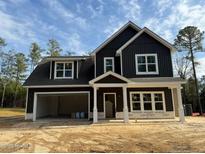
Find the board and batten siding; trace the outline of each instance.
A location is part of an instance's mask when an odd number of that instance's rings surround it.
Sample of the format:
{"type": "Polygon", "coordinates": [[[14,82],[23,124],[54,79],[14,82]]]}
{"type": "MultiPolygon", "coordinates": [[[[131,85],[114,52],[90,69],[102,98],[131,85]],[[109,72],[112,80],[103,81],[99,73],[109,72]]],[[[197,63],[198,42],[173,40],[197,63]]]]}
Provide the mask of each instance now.
{"type": "Polygon", "coordinates": [[[146,77],[173,77],[173,72],[171,54],[170,49],[166,47],[162,44],[147,34],[145,33],[143,33],[131,43],[123,50],[122,51],[122,58],[123,72],[123,76],[127,77],[127,78],[146,77]],[[157,54],[158,60],[158,64],[159,74],[151,75],[136,75],[136,68],[135,55],[138,54],[157,54]]]}
{"type": "Polygon", "coordinates": [[[150,92],[160,91],[164,92],[165,98],[166,111],[173,111],[173,103],[172,98],[171,89],[164,87],[166,88],[128,88],[127,90],[127,94],[128,108],[130,113],[130,102],[131,104],[130,99],[130,92],[147,92],[152,91],[150,92]]]}
{"type": "Polygon", "coordinates": [[[138,32],[132,28],[130,26],[127,28],[122,32],[109,43],[99,51],[96,54],[96,77],[100,75],[104,74],[104,57],[114,57],[115,65],[115,72],[119,74],[121,74],[120,61],[120,57],[116,57],[116,51],[132,37],[138,32]]]}

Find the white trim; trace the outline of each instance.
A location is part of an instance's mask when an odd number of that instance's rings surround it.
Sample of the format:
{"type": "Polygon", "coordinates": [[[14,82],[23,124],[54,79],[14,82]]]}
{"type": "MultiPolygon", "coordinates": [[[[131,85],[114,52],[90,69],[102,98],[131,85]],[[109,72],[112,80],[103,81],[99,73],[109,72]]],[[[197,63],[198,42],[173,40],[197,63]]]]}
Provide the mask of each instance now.
{"type": "Polygon", "coordinates": [[[59,92],[59,91],[57,92],[34,92],[34,101],[33,105],[34,103],[33,108],[33,121],[36,121],[36,117],[37,105],[38,97],[36,96],[43,94],[75,94],[84,93],[88,94],[88,119],[90,118],[89,114],[90,116],[90,91],[65,91],[59,92]]]}
{"type": "Polygon", "coordinates": [[[133,22],[130,21],[123,26],[117,31],[113,34],[99,46],[91,53],[91,55],[95,54],[99,51],[110,42],[116,37],[129,26],[130,26],[136,30],[136,31],[140,31],[142,29],[133,23],[133,22]]]}
{"type": "Polygon", "coordinates": [[[135,54],[135,63],[136,71],[136,75],[152,75],[159,74],[158,61],[158,59],[157,54],[135,54]],[[148,72],[148,66],[149,62],[148,64],[147,59],[148,56],[154,56],[155,58],[155,63],[152,64],[155,64],[156,68],[156,72],[148,72]],[[144,56],[145,58],[146,72],[139,72],[138,67],[138,57],[140,56],[144,56]]]}
{"type": "Polygon", "coordinates": [[[52,75],[52,61],[50,61],[50,74],[49,79],[51,79],[52,75]]]}
{"type": "Polygon", "coordinates": [[[105,102],[105,95],[108,94],[113,94],[115,98],[115,103],[114,101],[115,105],[115,117],[116,119],[116,114],[117,110],[116,112],[117,107],[116,104],[117,106],[116,101],[116,93],[114,92],[105,92],[107,93],[103,93],[103,98],[104,112],[104,118],[106,118],[106,114],[105,109],[106,111],[105,102]]]}
{"type": "Polygon", "coordinates": [[[122,57],[122,53],[120,53],[120,60],[121,70],[121,74],[123,77],[123,62],[122,64],[123,60],[122,57]]]}
{"type": "Polygon", "coordinates": [[[27,117],[27,109],[28,97],[28,90],[30,89],[26,88],[26,101],[25,114],[25,120],[29,119],[27,117]]]}
{"type": "Polygon", "coordinates": [[[23,87],[30,88],[53,88],[66,87],[90,87],[90,85],[86,84],[82,84],[84,85],[37,85],[29,86],[25,86],[23,87]]]}
{"type": "Polygon", "coordinates": [[[175,117],[176,115],[176,110],[175,105],[176,101],[175,103],[174,90],[174,88],[171,88],[172,99],[173,109],[175,117]]]}
{"type": "Polygon", "coordinates": [[[33,118],[33,113],[26,113],[25,116],[25,120],[32,120],[33,118]]]}
{"type": "Polygon", "coordinates": [[[60,61],[55,61],[55,65],[54,75],[54,79],[73,79],[74,77],[74,61],[66,61],[58,62],[60,61]],[[67,63],[71,63],[72,65],[72,76],[70,77],[65,77],[65,64],[67,63]],[[56,74],[56,69],[57,65],[56,64],[63,64],[64,65],[63,72],[63,77],[57,77],[56,74]]]}
{"type": "Polygon", "coordinates": [[[116,54],[119,55],[120,51],[121,53],[123,49],[124,49],[137,38],[144,32],[145,32],[149,35],[151,36],[158,41],[164,45],[172,51],[176,51],[177,49],[171,44],[165,40],[164,39],[153,32],[146,27],[145,26],[142,30],[135,35],[128,41],[122,46],[117,50],[116,54]]]}
{"type": "Polygon", "coordinates": [[[131,81],[126,78],[118,74],[111,71],[109,71],[105,73],[92,80],[89,81],[89,85],[90,83],[91,85],[95,83],[97,81],[106,77],[110,75],[114,76],[126,82],[130,82],[131,81]]]}
{"type": "Polygon", "coordinates": [[[94,71],[95,79],[96,77],[96,55],[94,55],[94,69],[95,67],[94,71]]]}
{"type": "Polygon", "coordinates": [[[84,57],[86,56],[78,57],[65,57],[67,56],[63,57],[62,56],[60,57],[46,57],[41,60],[38,64],[39,65],[40,65],[46,62],[51,61],[70,61],[81,60],[85,60],[91,57],[92,56],[88,56],[84,57]]]}
{"type": "Polygon", "coordinates": [[[76,69],[77,67],[76,74],[77,72],[76,77],[78,80],[78,72],[79,74],[78,70],[79,72],[78,63],[78,59],[77,61],[76,65],[77,63],[76,69]]]}
{"type": "Polygon", "coordinates": [[[106,64],[106,60],[111,60],[112,62],[112,72],[115,72],[114,57],[104,57],[104,73],[108,72],[106,70],[107,65],[106,64]]]}
{"type": "Polygon", "coordinates": [[[144,113],[150,112],[151,113],[162,112],[166,112],[166,103],[164,91],[130,91],[130,102],[131,112],[144,113]],[[151,98],[152,110],[145,111],[144,108],[143,94],[151,94],[151,98]],[[163,110],[156,110],[155,107],[154,94],[158,94],[158,93],[162,94],[162,97],[163,101],[162,99],[163,106],[163,110]],[[140,94],[140,104],[141,110],[133,110],[132,99],[132,94],[140,94]]]}

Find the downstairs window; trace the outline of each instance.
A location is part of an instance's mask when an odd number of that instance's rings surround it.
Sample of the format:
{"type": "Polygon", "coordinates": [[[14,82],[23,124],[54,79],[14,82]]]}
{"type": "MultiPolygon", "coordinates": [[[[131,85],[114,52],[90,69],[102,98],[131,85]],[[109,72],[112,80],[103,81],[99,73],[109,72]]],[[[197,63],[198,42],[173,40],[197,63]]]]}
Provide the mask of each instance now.
{"type": "Polygon", "coordinates": [[[131,111],[144,111],[142,112],[151,111],[165,111],[165,105],[164,92],[130,92],[130,101],[131,111]]]}

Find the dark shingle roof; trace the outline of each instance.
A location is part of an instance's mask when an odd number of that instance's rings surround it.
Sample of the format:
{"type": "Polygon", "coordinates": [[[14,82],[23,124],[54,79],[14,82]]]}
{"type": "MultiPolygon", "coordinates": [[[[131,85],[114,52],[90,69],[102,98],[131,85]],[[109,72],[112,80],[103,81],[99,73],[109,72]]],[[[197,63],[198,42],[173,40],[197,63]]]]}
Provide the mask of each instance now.
{"type": "Polygon", "coordinates": [[[27,79],[23,85],[26,86],[38,86],[55,85],[73,85],[88,84],[89,81],[94,78],[94,64],[91,58],[89,58],[83,61],[79,71],[79,78],[77,79],[49,79],[50,72],[49,74],[50,68],[50,62],[46,62],[38,65],[35,69],[27,79]]]}

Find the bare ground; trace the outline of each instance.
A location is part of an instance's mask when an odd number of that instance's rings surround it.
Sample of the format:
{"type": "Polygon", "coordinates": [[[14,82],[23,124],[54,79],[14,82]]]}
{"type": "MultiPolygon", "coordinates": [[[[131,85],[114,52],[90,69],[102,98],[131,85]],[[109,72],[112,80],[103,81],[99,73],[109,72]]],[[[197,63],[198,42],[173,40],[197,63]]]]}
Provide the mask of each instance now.
{"type": "Polygon", "coordinates": [[[141,122],[128,124],[118,123],[106,123],[95,125],[89,124],[91,123],[81,121],[77,122],[67,121],[56,121],[49,122],[43,121],[36,123],[19,120],[18,122],[12,121],[6,123],[3,121],[0,122],[0,152],[205,152],[205,117],[188,117],[185,124],[181,124],[178,122],[141,122]]]}

